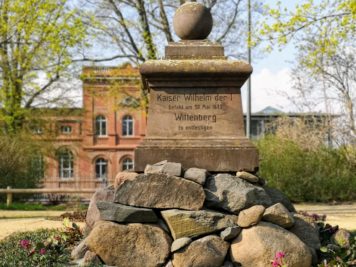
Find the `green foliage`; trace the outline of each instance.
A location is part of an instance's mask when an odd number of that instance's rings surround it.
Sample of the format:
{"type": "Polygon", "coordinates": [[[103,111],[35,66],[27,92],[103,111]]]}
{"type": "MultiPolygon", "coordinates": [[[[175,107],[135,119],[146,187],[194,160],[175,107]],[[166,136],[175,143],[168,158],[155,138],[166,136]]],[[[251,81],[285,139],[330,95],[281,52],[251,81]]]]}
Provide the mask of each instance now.
{"type": "Polygon", "coordinates": [[[350,232],[344,229],[339,229],[338,225],[333,226],[325,222],[327,216],[323,215],[312,214],[305,212],[298,212],[305,217],[307,221],[317,226],[319,230],[319,236],[321,245],[320,250],[317,251],[319,260],[317,267],[329,267],[336,266],[341,267],[356,266],[356,232],[350,232]],[[342,236],[342,244],[335,240],[335,235],[342,236]]]}
{"type": "Polygon", "coordinates": [[[304,148],[295,141],[271,135],[259,140],[257,144],[259,149],[261,158],[260,167],[260,175],[267,179],[270,186],[275,187],[281,190],[294,202],[309,201],[330,201],[334,200],[347,201],[356,199],[356,153],[355,148],[345,148],[333,149],[321,146],[311,149],[304,148]]]}
{"type": "Polygon", "coordinates": [[[27,135],[17,134],[19,135],[0,135],[0,188],[5,188],[10,185],[13,188],[35,188],[39,185],[40,181],[43,177],[45,165],[43,159],[44,156],[50,148],[50,143],[42,143],[32,139],[27,135]]]}
{"type": "Polygon", "coordinates": [[[21,127],[27,111],[37,99],[41,99],[49,89],[61,76],[63,71],[70,65],[72,49],[82,43],[86,33],[84,25],[76,13],[76,9],[71,9],[66,0],[2,0],[0,4],[0,107],[0,120],[5,122],[5,128],[7,132],[15,132],[21,127]]]}
{"type": "MultiPolygon", "coordinates": [[[[281,2],[277,2],[277,8],[272,8],[266,7],[266,19],[259,30],[259,33],[262,39],[266,39],[270,41],[272,45],[277,44],[280,46],[284,46],[292,40],[296,40],[296,45],[302,49],[304,40],[312,37],[317,48],[309,51],[308,56],[311,63],[321,55],[325,54],[329,56],[334,54],[340,43],[353,37],[356,32],[356,2],[353,0],[324,0],[317,2],[311,0],[307,0],[302,4],[297,4],[293,11],[282,7],[281,2]]],[[[304,49],[308,49],[306,46],[304,49]]]]}
{"type": "Polygon", "coordinates": [[[24,266],[44,266],[49,267],[62,266],[66,266],[70,259],[70,252],[74,244],[82,238],[82,234],[77,225],[71,224],[67,221],[64,221],[65,228],[61,230],[40,230],[33,232],[26,232],[12,235],[0,242],[0,266],[24,266]]]}

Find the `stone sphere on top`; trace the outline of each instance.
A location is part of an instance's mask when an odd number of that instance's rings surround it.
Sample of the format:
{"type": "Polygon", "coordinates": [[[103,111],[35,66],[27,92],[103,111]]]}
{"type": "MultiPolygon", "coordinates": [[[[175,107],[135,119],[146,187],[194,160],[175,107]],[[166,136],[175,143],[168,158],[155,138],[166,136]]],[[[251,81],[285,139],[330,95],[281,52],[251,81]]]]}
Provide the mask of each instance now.
{"type": "Polygon", "coordinates": [[[199,3],[195,2],[187,2],[178,8],[174,15],[173,24],[174,29],[176,34],[183,40],[199,40],[206,39],[212,30],[213,22],[212,16],[210,12],[210,9],[199,3]]]}

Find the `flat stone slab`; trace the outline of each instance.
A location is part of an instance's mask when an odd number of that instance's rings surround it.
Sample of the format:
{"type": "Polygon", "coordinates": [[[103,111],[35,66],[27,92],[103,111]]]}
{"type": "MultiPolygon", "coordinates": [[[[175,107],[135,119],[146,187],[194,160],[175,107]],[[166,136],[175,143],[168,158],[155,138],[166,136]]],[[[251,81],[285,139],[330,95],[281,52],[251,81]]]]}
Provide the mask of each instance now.
{"type": "Polygon", "coordinates": [[[127,180],[116,190],[115,195],[114,202],[126,205],[141,207],[151,208],[170,209],[175,208],[187,210],[198,210],[202,208],[204,203],[205,197],[204,191],[201,185],[191,181],[173,176],[169,176],[165,174],[142,174],[137,176],[134,180],[127,180]]]}
{"type": "Polygon", "coordinates": [[[184,237],[195,237],[206,234],[210,233],[230,227],[235,226],[237,222],[237,216],[233,215],[227,215],[222,213],[204,210],[194,211],[184,211],[175,209],[173,210],[160,211],[169,228],[171,232],[171,234],[175,240],[184,237]]]}
{"type": "Polygon", "coordinates": [[[182,172],[182,167],[181,163],[169,162],[166,159],[165,161],[159,162],[152,165],[148,164],[149,165],[146,165],[144,172],[145,174],[154,173],[164,173],[171,176],[180,176],[182,172]]]}
{"type": "Polygon", "coordinates": [[[133,206],[128,206],[116,203],[108,202],[97,202],[97,208],[99,209],[100,215],[101,220],[112,221],[122,223],[152,223],[157,222],[158,218],[152,209],[132,207],[133,206]]]}

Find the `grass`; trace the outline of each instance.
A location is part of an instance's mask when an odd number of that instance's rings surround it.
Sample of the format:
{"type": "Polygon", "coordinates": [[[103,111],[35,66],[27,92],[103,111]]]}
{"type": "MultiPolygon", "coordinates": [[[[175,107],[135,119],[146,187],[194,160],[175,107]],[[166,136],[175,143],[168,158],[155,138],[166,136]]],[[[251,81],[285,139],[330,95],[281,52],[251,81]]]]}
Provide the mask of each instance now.
{"type": "Polygon", "coordinates": [[[83,204],[75,204],[71,205],[69,204],[49,205],[45,205],[38,203],[14,203],[8,207],[4,203],[0,203],[0,210],[8,210],[29,211],[57,211],[76,210],[80,210],[82,211],[87,209],[87,205],[83,204]]]}

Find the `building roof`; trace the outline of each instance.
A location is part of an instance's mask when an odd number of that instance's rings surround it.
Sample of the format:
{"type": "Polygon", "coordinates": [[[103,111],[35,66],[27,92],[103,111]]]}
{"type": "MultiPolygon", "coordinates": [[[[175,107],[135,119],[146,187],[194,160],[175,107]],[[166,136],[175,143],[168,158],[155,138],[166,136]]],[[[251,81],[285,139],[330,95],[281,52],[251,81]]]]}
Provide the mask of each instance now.
{"type": "Polygon", "coordinates": [[[66,117],[73,116],[83,116],[84,110],[83,108],[33,108],[29,109],[29,114],[33,116],[62,116],[66,117]]]}
{"type": "Polygon", "coordinates": [[[256,115],[278,115],[285,114],[284,112],[278,109],[271,106],[267,106],[266,108],[262,109],[262,110],[252,114],[256,115]]]}
{"type": "Polygon", "coordinates": [[[134,67],[130,64],[124,64],[120,66],[84,66],[82,72],[82,79],[86,80],[105,79],[113,79],[117,78],[124,79],[140,79],[140,75],[138,67],[134,67]]]}

